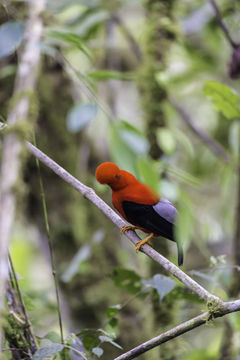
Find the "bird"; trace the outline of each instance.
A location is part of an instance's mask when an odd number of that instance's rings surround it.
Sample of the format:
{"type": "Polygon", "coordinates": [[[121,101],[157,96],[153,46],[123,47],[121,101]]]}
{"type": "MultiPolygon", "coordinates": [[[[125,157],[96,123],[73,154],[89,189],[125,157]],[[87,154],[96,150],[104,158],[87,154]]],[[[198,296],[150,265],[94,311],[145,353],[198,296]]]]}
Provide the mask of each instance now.
{"type": "Polygon", "coordinates": [[[107,184],[112,189],[112,203],[114,207],[121,215],[124,219],[133,225],[126,225],[120,228],[122,233],[128,230],[141,230],[150,235],[136,243],[136,252],[138,252],[143,244],[147,243],[152,246],[150,239],[160,236],[176,242],[178,250],[178,264],[180,267],[183,263],[183,250],[181,244],[175,239],[174,230],[176,217],[178,213],[177,210],[170,201],[160,196],[147,185],[137,180],[135,176],[129,172],[121,169],[113,162],[103,162],[97,167],[95,175],[97,180],[100,184],[107,184]]]}

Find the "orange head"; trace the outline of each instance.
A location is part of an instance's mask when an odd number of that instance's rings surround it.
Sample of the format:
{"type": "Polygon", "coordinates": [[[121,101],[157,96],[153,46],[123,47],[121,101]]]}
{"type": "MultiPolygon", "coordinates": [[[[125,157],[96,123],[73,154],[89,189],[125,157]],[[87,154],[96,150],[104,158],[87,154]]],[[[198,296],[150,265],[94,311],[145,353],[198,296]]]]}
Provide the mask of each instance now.
{"type": "Polygon", "coordinates": [[[96,178],[99,183],[109,185],[113,190],[117,190],[121,189],[125,187],[134,181],[136,181],[135,177],[131,174],[126,171],[122,170],[119,169],[117,165],[111,162],[105,162],[103,163],[97,167],[96,172],[96,178]]]}

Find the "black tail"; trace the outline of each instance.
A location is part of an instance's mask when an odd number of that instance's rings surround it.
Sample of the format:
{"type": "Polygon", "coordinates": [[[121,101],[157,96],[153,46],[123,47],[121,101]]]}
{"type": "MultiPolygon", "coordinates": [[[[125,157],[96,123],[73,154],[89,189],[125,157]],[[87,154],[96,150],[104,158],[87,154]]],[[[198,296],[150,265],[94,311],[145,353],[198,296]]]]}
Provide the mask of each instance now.
{"type": "Polygon", "coordinates": [[[178,266],[181,266],[183,264],[183,260],[184,258],[182,245],[177,241],[176,244],[177,242],[178,256],[178,266]]]}

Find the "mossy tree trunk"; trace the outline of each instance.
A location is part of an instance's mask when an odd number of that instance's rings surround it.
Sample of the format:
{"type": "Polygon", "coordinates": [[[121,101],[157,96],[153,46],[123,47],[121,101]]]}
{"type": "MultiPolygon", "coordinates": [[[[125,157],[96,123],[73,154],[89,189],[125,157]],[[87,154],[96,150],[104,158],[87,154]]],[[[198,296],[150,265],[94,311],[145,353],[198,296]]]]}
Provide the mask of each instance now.
{"type": "MultiPolygon", "coordinates": [[[[171,45],[175,38],[175,33],[171,30],[173,23],[172,17],[175,0],[166,1],[152,0],[145,0],[146,25],[145,38],[142,48],[143,52],[143,61],[139,71],[138,82],[141,95],[141,99],[145,123],[145,128],[148,141],[150,146],[149,155],[153,160],[159,160],[164,153],[157,141],[157,130],[162,127],[166,127],[166,122],[163,105],[167,97],[166,89],[157,82],[156,77],[156,73],[166,70],[166,55],[169,50],[171,45]]],[[[153,295],[153,315],[154,321],[153,325],[155,334],[163,329],[168,328],[175,323],[175,319],[176,309],[174,300],[169,300],[166,298],[160,303],[157,297],[153,295]]],[[[159,354],[162,360],[172,360],[177,359],[176,350],[176,342],[164,345],[159,350],[159,354]]],[[[168,241],[164,239],[154,241],[154,245],[160,253],[167,257],[169,255],[168,246],[168,241]]],[[[158,273],[164,273],[158,265],[152,262],[150,266],[150,271],[151,275],[158,273]]]]}

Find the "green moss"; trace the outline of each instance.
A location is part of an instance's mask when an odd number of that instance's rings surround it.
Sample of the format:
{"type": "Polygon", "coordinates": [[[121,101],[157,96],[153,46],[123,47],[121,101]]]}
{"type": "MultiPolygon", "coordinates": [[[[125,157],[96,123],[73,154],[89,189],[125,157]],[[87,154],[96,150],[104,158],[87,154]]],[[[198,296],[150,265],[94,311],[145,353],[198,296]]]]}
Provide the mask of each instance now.
{"type": "Polygon", "coordinates": [[[221,301],[214,298],[212,298],[208,300],[207,305],[208,311],[207,322],[215,318],[216,316],[221,314],[223,309],[223,305],[221,301]]]}
{"type": "Polygon", "coordinates": [[[12,315],[14,314],[9,313],[9,314],[5,316],[4,327],[3,325],[4,330],[5,338],[8,343],[10,347],[12,347],[17,350],[20,355],[24,358],[25,354],[29,352],[29,350],[25,338],[24,340],[23,329],[23,325],[12,315]]]}
{"type": "Polygon", "coordinates": [[[145,3],[145,7],[147,15],[147,24],[145,30],[145,34],[143,42],[143,63],[139,70],[137,78],[138,85],[141,93],[141,100],[144,113],[146,133],[150,146],[149,154],[154,159],[158,159],[163,153],[157,141],[156,133],[158,128],[166,125],[165,115],[163,109],[163,104],[167,97],[167,95],[165,87],[159,85],[156,79],[156,74],[166,68],[165,59],[172,42],[175,38],[174,22],[171,17],[174,1],[153,1],[147,0],[145,3]]]}

